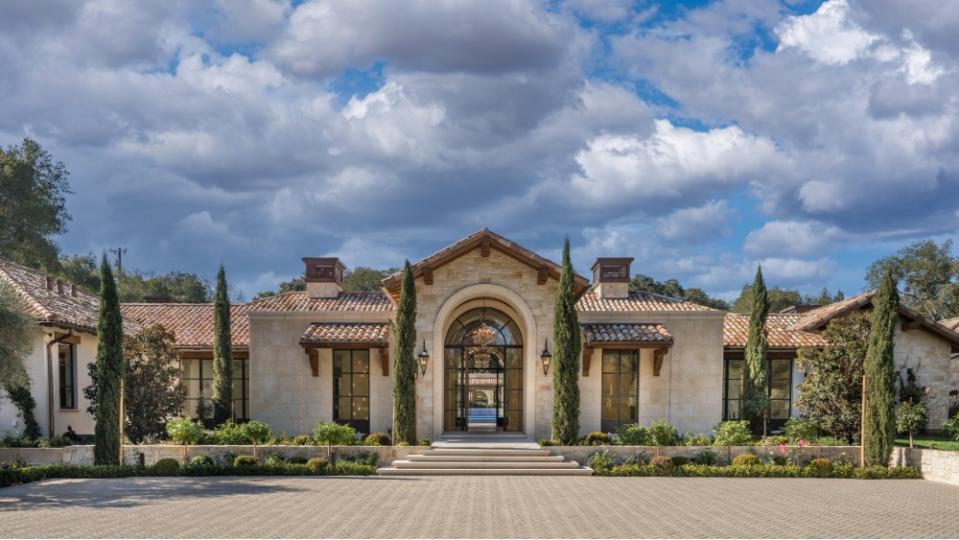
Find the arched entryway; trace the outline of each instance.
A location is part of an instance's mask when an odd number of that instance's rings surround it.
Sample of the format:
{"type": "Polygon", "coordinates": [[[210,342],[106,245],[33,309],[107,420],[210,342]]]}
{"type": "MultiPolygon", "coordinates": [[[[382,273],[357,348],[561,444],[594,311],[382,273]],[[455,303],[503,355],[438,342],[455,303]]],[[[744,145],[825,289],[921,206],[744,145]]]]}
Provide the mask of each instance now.
{"type": "Polygon", "coordinates": [[[448,432],[462,431],[479,432],[512,431],[523,431],[524,388],[524,346],[522,332],[514,317],[482,300],[479,306],[468,307],[451,321],[445,337],[444,350],[443,428],[448,432]]]}

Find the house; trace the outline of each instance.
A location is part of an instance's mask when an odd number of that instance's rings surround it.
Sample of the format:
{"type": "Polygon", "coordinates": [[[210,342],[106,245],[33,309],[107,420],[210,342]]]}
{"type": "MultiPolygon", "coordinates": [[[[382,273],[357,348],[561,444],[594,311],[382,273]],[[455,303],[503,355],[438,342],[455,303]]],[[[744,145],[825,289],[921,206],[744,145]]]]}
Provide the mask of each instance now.
{"type": "MultiPolygon", "coordinates": [[[[436,438],[449,432],[520,432],[534,438],[549,437],[552,406],[552,369],[549,364],[554,306],[560,270],[557,264],[485,228],[411,265],[417,292],[417,428],[420,438],[436,438]]],[[[390,330],[400,289],[400,274],[387,277],[380,292],[343,291],[344,264],[336,258],[307,258],[303,259],[306,290],[275,295],[232,307],[232,340],[238,367],[234,371],[235,417],[260,420],[287,434],[310,432],[318,420],[346,422],[362,432],[389,431],[391,424],[390,330]]],[[[614,430],[618,425],[666,418],[682,432],[708,433],[720,420],[736,418],[748,318],[673,298],[629,290],[633,258],[601,257],[591,266],[592,278],[576,275],[574,281],[583,348],[580,360],[581,432],[614,430]]],[[[871,292],[828,306],[769,314],[771,423],[774,428],[798,414],[793,399],[802,376],[794,362],[797,348],[825,346],[821,331],[831,319],[871,307],[871,292]]],[[[159,322],[176,333],[188,398],[183,414],[193,415],[211,398],[213,314],[210,304],[124,304],[123,316],[132,327],[159,322]]],[[[920,385],[930,386],[930,427],[937,428],[946,417],[947,392],[959,383],[951,354],[959,350],[959,333],[902,307],[896,343],[896,362],[917,371],[920,385]]]]}

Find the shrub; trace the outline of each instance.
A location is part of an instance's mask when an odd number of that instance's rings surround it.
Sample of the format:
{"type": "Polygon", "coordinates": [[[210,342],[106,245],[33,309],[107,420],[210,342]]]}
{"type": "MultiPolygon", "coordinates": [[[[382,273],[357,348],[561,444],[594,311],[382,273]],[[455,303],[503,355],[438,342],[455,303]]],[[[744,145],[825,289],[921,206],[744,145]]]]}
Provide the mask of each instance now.
{"type": "Polygon", "coordinates": [[[336,474],[351,475],[368,475],[373,474],[377,471],[375,465],[349,460],[341,460],[334,465],[336,474]]]}
{"type": "Polygon", "coordinates": [[[786,436],[780,435],[773,435],[762,438],[757,444],[760,446],[778,446],[780,445],[789,444],[789,440],[786,436]]]}
{"type": "Polygon", "coordinates": [[[278,454],[274,453],[269,453],[263,461],[263,464],[269,466],[281,466],[285,464],[283,457],[278,454]]]}
{"type": "Polygon", "coordinates": [[[313,441],[309,435],[298,435],[292,438],[292,445],[304,446],[312,444],[313,441]]]}
{"type": "Polygon", "coordinates": [[[269,425],[258,421],[252,420],[244,424],[241,424],[241,430],[244,434],[249,442],[255,444],[264,444],[273,438],[273,432],[269,425]]]}
{"type": "Polygon", "coordinates": [[[206,455],[195,455],[190,461],[190,466],[211,466],[215,464],[212,458],[206,455]]]}
{"type": "MultiPolygon", "coordinates": [[[[784,466],[765,464],[759,464],[749,467],[723,466],[691,464],[672,468],[669,474],[674,476],[697,477],[770,477],[787,478],[820,477],[868,479],[917,479],[922,478],[920,469],[913,467],[872,467],[862,468],[847,466],[834,466],[831,471],[824,473],[812,467],[800,467],[793,465],[784,466]]],[[[595,468],[595,474],[607,476],[650,476],[663,475],[662,471],[650,465],[631,465],[623,464],[600,470],[595,468]]]]}
{"type": "Polygon", "coordinates": [[[170,476],[175,475],[179,472],[180,466],[178,460],[171,458],[164,458],[156,462],[153,467],[153,472],[158,475],[163,476],[170,476]]]}
{"type": "Polygon", "coordinates": [[[647,429],[637,424],[626,424],[618,427],[616,433],[618,439],[621,445],[641,446],[646,445],[649,437],[647,429]]]}
{"type": "Polygon", "coordinates": [[[611,444],[611,439],[609,435],[605,433],[599,432],[591,432],[586,436],[584,440],[584,444],[588,446],[607,445],[611,444]]]}
{"type": "Polygon", "coordinates": [[[704,449],[697,454],[693,459],[694,464],[707,465],[715,465],[718,461],[718,455],[713,450],[709,449],[704,449]]]}
{"type": "Polygon", "coordinates": [[[745,453],[735,456],[732,461],[732,465],[735,467],[751,467],[759,464],[759,460],[757,456],[753,454],[745,453]]]}
{"type": "Polygon", "coordinates": [[[687,446],[708,446],[712,444],[711,438],[705,434],[693,434],[689,433],[684,437],[683,444],[687,446]]]}
{"type": "Polygon", "coordinates": [[[390,446],[391,442],[390,438],[387,434],[380,432],[374,432],[367,435],[363,440],[363,444],[369,446],[390,446]]]}
{"type": "Polygon", "coordinates": [[[678,432],[671,423],[664,419],[653,421],[647,429],[648,435],[648,444],[655,446],[671,446],[675,445],[678,439],[678,432]]]}
{"type": "Polygon", "coordinates": [[[719,423],[714,429],[714,445],[735,446],[748,444],[752,439],[748,421],[744,420],[736,421],[724,421],[719,423]]]}
{"type": "Polygon", "coordinates": [[[544,447],[551,446],[558,446],[560,442],[550,439],[542,439],[538,441],[539,445],[544,447]]]}
{"type": "Polygon", "coordinates": [[[668,456],[656,456],[651,459],[650,464],[658,474],[668,474],[673,470],[674,462],[672,458],[668,456]]]}
{"type": "Polygon", "coordinates": [[[47,438],[42,437],[37,440],[37,446],[41,448],[59,448],[69,446],[73,444],[71,440],[65,436],[61,435],[55,435],[55,436],[47,438]]]}
{"type": "Polygon", "coordinates": [[[608,469],[613,466],[614,463],[612,457],[605,451],[601,451],[590,455],[587,461],[588,466],[595,471],[599,471],[608,469]]]}
{"type": "Polygon", "coordinates": [[[817,439],[819,429],[818,422],[814,419],[810,417],[804,417],[802,418],[791,418],[786,421],[784,428],[784,434],[788,441],[795,444],[801,440],[810,441],[817,439]]]}
{"type": "Polygon", "coordinates": [[[673,456],[672,461],[674,466],[680,466],[689,464],[691,461],[689,457],[683,456],[673,456]]]}
{"type": "Polygon", "coordinates": [[[230,419],[217,427],[214,432],[214,437],[217,443],[223,445],[240,445],[252,443],[248,435],[241,425],[237,424],[230,419]]]}
{"type": "Polygon", "coordinates": [[[417,446],[424,447],[430,447],[432,443],[431,444],[431,440],[427,439],[422,439],[417,442],[417,446]]]}
{"type": "Polygon", "coordinates": [[[306,458],[298,456],[292,456],[294,457],[290,457],[285,461],[289,464],[293,464],[304,465],[308,463],[308,461],[306,458]]]}
{"type": "Polygon", "coordinates": [[[323,458],[316,457],[311,459],[306,462],[306,466],[312,474],[325,474],[329,468],[329,464],[327,460],[323,458]]]}
{"type": "Polygon", "coordinates": [[[175,418],[168,421],[166,425],[166,431],[172,441],[178,444],[191,445],[196,445],[204,434],[203,429],[200,424],[189,418],[175,418]]]}
{"type": "Polygon", "coordinates": [[[253,456],[247,455],[240,455],[235,458],[233,465],[236,467],[244,467],[253,466],[257,464],[256,460],[253,456]]]}
{"type": "Polygon", "coordinates": [[[314,432],[314,439],[317,443],[327,446],[328,454],[332,455],[332,446],[337,445],[350,445],[355,443],[356,439],[356,433],[353,427],[333,422],[327,422],[319,421],[314,432]]]}
{"type": "Polygon", "coordinates": [[[821,474],[825,475],[830,474],[833,468],[833,464],[831,460],[827,458],[823,457],[819,457],[811,460],[808,465],[808,466],[821,474]]]}
{"type": "Polygon", "coordinates": [[[829,436],[820,437],[815,441],[817,445],[822,446],[849,446],[849,442],[847,440],[829,436]]]}
{"type": "Polygon", "coordinates": [[[942,427],[942,431],[949,437],[955,440],[959,440],[959,413],[956,413],[953,417],[943,422],[942,427]]]}

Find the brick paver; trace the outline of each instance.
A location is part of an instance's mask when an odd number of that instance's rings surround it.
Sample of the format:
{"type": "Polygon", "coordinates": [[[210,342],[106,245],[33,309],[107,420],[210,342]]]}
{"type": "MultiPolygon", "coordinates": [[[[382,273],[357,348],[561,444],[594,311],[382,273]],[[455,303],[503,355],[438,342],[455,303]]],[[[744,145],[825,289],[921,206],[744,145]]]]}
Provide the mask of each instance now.
{"type": "Polygon", "coordinates": [[[873,481],[798,479],[734,479],[558,477],[276,478],[221,477],[215,478],[146,478],[98,480],[56,480],[0,489],[0,535],[15,537],[903,537],[959,537],[959,487],[926,481],[873,481]]]}

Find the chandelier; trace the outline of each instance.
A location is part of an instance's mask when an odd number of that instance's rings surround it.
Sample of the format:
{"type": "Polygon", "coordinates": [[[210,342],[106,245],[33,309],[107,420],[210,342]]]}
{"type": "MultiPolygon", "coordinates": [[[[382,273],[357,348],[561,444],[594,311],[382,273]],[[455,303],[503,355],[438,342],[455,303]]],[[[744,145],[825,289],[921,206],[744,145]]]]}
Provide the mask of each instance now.
{"type": "Polygon", "coordinates": [[[467,347],[467,354],[472,358],[473,366],[477,368],[490,368],[494,362],[494,354],[496,350],[494,346],[498,333],[495,328],[487,323],[484,323],[470,333],[471,346],[467,347]]]}

